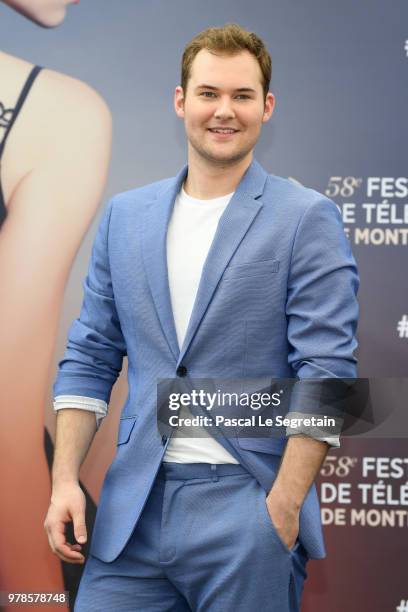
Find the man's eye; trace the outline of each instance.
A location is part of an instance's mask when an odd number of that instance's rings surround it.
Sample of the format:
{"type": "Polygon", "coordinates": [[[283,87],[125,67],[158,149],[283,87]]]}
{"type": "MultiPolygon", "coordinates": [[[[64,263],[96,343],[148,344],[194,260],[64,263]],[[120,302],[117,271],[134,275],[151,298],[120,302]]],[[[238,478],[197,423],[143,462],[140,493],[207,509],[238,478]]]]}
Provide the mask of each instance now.
{"type": "Polygon", "coordinates": [[[241,94],[239,95],[237,95],[236,98],[239,99],[250,99],[250,96],[249,95],[241,94]]]}
{"type": "Polygon", "coordinates": [[[200,95],[204,97],[215,97],[215,93],[210,91],[205,91],[200,94],[200,95]]]}

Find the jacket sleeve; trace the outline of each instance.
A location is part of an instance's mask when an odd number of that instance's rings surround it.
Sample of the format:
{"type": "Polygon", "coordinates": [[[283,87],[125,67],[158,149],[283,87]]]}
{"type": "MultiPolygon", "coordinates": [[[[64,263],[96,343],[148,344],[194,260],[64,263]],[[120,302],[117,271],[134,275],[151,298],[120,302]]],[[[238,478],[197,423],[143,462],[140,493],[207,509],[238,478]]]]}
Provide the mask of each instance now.
{"type": "Polygon", "coordinates": [[[84,295],[80,315],[72,324],[69,330],[67,345],[63,359],[59,362],[57,375],[53,388],[54,397],[70,395],[91,397],[109,403],[112,388],[122,368],[123,358],[126,354],[126,347],[116,309],[109,262],[109,225],[112,212],[113,199],[106,207],[94,241],[88,272],[83,284],[84,295]]]}
{"type": "MultiPolygon", "coordinates": [[[[344,231],[341,216],[335,204],[321,195],[318,200],[305,211],[299,223],[294,241],[288,280],[288,291],[286,307],[289,349],[288,360],[299,381],[293,387],[289,412],[332,416],[341,420],[349,387],[347,381],[335,380],[322,382],[317,379],[354,379],[357,375],[354,351],[357,347],[356,334],[358,315],[357,293],[359,284],[357,267],[344,231]]],[[[326,429],[326,436],[339,434],[338,427],[334,430],[326,429]]]]}

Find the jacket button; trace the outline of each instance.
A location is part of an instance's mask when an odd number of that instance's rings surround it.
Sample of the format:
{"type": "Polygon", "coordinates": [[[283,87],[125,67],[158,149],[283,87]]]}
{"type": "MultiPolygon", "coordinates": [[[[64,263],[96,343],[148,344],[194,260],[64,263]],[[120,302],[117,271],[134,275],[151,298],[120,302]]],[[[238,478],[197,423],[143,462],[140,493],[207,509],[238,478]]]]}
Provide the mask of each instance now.
{"type": "Polygon", "coordinates": [[[187,368],[183,365],[179,365],[176,371],[177,376],[181,377],[185,377],[187,373],[187,368]]]}

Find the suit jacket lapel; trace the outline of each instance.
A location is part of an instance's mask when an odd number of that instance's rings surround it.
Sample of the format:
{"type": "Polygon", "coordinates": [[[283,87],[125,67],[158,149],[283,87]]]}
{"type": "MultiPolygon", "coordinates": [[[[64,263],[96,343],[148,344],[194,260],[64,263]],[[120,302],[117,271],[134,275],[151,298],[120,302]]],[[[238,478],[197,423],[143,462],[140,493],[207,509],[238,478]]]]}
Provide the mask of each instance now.
{"type": "Polygon", "coordinates": [[[177,362],[179,354],[179,349],[173,314],[168,280],[166,240],[167,230],[175,199],[185,178],[187,171],[187,165],[179,173],[162,191],[155,200],[146,204],[145,211],[144,228],[142,242],[142,248],[145,270],[152,295],[163,332],[177,362]]]}
{"type": "Polygon", "coordinates": [[[258,213],[262,207],[262,203],[256,200],[263,192],[267,174],[259,164],[254,160],[249,167],[222,216],[220,220],[210,249],[204,265],[196,298],[181,351],[179,355],[178,364],[182,361],[191,343],[210,302],[214,292],[227,265],[258,213]]]}

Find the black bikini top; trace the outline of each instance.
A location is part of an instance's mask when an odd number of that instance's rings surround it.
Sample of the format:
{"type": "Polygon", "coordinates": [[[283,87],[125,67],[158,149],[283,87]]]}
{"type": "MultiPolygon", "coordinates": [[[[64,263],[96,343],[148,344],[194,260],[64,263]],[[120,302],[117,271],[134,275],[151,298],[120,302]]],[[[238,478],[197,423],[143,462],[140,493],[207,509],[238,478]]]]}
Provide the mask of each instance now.
{"type": "MultiPolygon", "coordinates": [[[[31,71],[24,84],[19,96],[15,107],[10,109],[6,109],[0,100],[0,126],[2,134],[2,138],[0,141],[0,170],[1,168],[1,160],[5,148],[6,142],[11,130],[26,99],[35,79],[42,68],[36,65],[31,71]]],[[[1,183],[1,173],[0,176],[0,227],[4,221],[7,214],[1,183]]]]}

